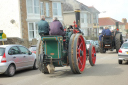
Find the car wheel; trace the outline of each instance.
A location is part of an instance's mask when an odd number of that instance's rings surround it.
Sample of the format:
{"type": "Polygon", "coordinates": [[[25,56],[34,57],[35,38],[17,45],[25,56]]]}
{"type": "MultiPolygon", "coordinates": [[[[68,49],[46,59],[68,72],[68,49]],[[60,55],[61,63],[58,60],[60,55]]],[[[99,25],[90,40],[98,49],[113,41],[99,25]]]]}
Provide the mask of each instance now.
{"type": "Polygon", "coordinates": [[[118,60],[118,63],[121,64],[122,64],[122,60],[118,60]]]}
{"type": "Polygon", "coordinates": [[[37,69],[36,59],[33,66],[34,71],[35,70],[37,69]]]}
{"type": "Polygon", "coordinates": [[[12,64],[8,67],[7,72],[7,76],[11,77],[15,75],[15,70],[16,72],[15,66],[12,64]]]}

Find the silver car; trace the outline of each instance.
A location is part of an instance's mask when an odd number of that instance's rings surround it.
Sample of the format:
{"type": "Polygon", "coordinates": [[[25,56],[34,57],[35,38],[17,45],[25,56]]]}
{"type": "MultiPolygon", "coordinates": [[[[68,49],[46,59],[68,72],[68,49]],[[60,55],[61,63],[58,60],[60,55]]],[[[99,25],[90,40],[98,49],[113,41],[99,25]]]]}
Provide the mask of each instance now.
{"type": "Polygon", "coordinates": [[[122,64],[122,61],[128,61],[128,42],[124,42],[118,52],[118,63],[121,64],[122,64]]]}
{"type": "Polygon", "coordinates": [[[13,77],[16,71],[24,69],[29,68],[37,69],[36,64],[36,55],[28,50],[27,48],[21,45],[0,45],[0,74],[5,74],[11,77],[12,75],[13,77]]]}
{"type": "Polygon", "coordinates": [[[96,52],[99,52],[99,46],[97,45],[95,41],[91,40],[86,40],[86,45],[88,50],[91,44],[95,46],[96,52]]]}

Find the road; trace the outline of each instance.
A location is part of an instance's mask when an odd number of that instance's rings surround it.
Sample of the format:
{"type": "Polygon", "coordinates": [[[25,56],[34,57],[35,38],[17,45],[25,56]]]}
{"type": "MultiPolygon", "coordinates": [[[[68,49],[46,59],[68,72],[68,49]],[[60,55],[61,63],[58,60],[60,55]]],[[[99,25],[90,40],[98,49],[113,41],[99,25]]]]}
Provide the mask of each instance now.
{"type": "Polygon", "coordinates": [[[97,53],[97,56],[96,65],[92,67],[87,60],[86,65],[85,71],[81,74],[73,74],[69,66],[67,67],[63,67],[55,68],[55,73],[53,74],[43,74],[38,70],[26,70],[15,73],[17,74],[13,77],[7,77],[4,75],[0,75],[0,85],[86,85],[84,84],[89,85],[128,85],[128,64],[127,62],[123,62],[123,64],[121,65],[118,64],[118,57],[117,52],[116,54],[114,50],[113,52],[108,52],[105,54],[97,53]]]}

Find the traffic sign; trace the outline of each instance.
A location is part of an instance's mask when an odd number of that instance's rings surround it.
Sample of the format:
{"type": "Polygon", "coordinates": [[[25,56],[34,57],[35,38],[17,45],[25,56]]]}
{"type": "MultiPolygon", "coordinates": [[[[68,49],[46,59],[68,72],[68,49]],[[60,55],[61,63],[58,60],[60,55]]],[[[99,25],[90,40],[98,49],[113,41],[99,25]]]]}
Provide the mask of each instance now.
{"type": "Polygon", "coordinates": [[[0,41],[7,41],[7,38],[5,33],[0,33],[0,41]]]}

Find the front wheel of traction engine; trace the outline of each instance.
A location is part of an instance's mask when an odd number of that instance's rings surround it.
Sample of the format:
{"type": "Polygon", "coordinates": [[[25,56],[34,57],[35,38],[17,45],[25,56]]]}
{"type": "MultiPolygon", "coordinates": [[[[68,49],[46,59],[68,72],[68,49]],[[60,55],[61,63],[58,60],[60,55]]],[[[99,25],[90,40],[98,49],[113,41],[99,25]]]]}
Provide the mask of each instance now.
{"type": "Polygon", "coordinates": [[[39,69],[42,73],[47,74],[49,73],[47,67],[47,65],[45,64],[43,64],[43,59],[44,57],[42,45],[43,45],[41,38],[40,37],[37,44],[36,55],[37,65],[39,69]]]}
{"type": "Polygon", "coordinates": [[[86,48],[85,41],[82,35],[80,34],[73,34],[70,39],[69,46],[68,54],[69,58],[69,62],[71,69],[74,74],[80,74],[84,71],[86,62],[86,48]]]}
{"type": "Polygon", "coordinates": [[[96,51],[94,46],[92,45],[90,45],[89,50],[89,61],[91,66],[94,66],[96,61],[96,51]]]}
{"type": "Polygon", "coordinates": [[[120,39],[121,41],[121,34],[119,33],[117,33],[115,37],[115,41],[116,51],[118,54],[118,50],[120,49],[121,44],[120,39]]]}

